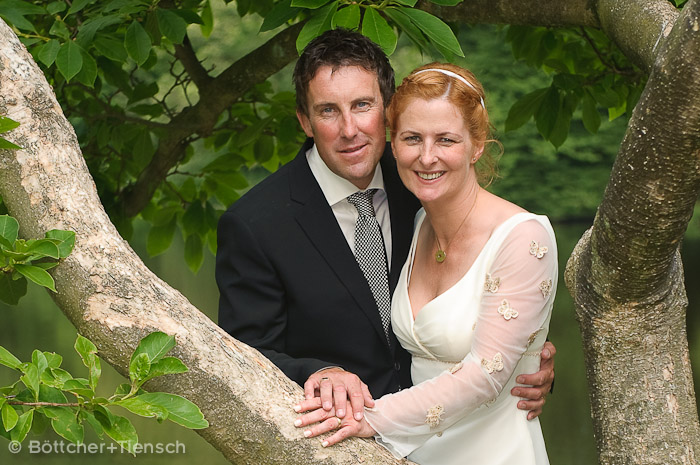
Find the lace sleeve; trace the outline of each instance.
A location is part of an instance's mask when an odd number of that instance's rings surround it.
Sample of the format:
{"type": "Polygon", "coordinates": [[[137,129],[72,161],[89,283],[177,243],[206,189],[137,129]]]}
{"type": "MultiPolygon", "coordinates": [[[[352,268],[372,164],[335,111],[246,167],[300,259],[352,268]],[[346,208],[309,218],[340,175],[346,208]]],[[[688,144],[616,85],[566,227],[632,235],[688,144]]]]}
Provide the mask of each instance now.
{"type": "Polygon", "coordinates": [[[510,379],[519,361],[528,348],[534,334],[541,333],[551,311],[557,276],[557,258],[553,232],[534,219],[516,225],[503,242],[487,274],[470,353],[458,365],[436,377],[394,394],[387,395],[377,400],[375,408],[366,410],[366,419],[378,434],[377,440],[398,457],[405,457],[435,434],[444,430],[479,407],[495,399],[510,379]]]}

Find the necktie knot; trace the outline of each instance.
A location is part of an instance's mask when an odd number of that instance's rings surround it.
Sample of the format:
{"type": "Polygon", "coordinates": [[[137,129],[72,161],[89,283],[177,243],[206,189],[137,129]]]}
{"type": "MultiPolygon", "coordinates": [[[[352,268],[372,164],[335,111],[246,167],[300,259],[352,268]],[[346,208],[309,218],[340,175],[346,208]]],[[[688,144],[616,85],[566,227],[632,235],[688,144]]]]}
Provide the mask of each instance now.
{"type": "Polygon", "coordinates": [[[369,189],[365,191],[359,191],[347,197],[348,202],[356,207],[360,215],[369,216],[375,217],[375,212],[373,204],[373,197],[377,190],[378,189],[369,189]]]}

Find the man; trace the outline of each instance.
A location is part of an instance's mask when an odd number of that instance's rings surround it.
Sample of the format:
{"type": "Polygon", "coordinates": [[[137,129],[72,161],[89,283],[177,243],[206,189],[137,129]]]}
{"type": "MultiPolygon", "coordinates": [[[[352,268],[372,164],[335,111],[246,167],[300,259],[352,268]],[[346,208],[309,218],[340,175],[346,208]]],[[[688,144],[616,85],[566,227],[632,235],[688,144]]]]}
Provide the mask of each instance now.
{"type": "MultiPolygon", "coordinates": [[[[249,191],[219,219],[216,275],[221,295],[218,324],[238,339],[258,349],[292,379],[304,386],[307,399],[319,394],[325,411],[335,402],[335,416],[345,417],[348,397],[354,418],[361,419],[364,405],[372,407],[372,398],[410,386],[410,356],[402,349],[387,323],[386,302],[377,296],[377,282],[393,291],[409,248],[418,201],[401,185],[386,139],[384,109],[394,91],[394,73],[382,49],[362,35],[345,30],[328,31],[311,42],[300,57],[293,74],[297,93],[297,116],[308,138],[295,159],[249,191]],[[355,233],[358,209],[346,199],[355,192],[376,189],[370,197],[385,254],[374,254],[384,268],[384,276],[370,274],[353,252],[364,239],[355,233]]],[[[553,378],[553,361],[543,361],[543,370],[522,380],[538,388],[521,388],[513,394],[534,400],[519,403],[533,418],[540,412],[553,378]]],[[[327,422],[327,431],[340,424],[337,420],[327,422]]],[[[553,356],[554,348],[550,344],[544,354],[553,356]]]]}

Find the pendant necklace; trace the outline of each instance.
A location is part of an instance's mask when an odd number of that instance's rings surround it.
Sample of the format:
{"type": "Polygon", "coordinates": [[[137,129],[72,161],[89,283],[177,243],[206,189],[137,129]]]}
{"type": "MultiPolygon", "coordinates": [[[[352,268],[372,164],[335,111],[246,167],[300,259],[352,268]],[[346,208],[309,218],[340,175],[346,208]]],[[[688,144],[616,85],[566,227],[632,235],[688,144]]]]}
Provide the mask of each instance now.
{"type": "Polygon", "coordinates": [[[441,263],[445,261],[447,256],[446,253],[446,249],[448,248],[452,241],[458,234],[461,228],[472,211],[476,203],[478,196],[479,191],[478,188],[475,195],[475,199],[470,208],[467,212],[456,231],[454,235],[446,245],[447,246],[443,249],[440,244],[437,233],[435,233],[435,237],[437,246],[437,250],[435,253],[435,258],[436,262],[441,263]]]}

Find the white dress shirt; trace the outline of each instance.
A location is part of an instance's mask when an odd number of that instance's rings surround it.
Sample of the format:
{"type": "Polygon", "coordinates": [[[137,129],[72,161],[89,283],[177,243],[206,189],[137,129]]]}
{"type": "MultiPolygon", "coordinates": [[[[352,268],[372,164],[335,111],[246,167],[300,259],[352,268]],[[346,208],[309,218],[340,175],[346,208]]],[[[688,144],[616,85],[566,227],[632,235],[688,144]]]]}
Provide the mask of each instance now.
{"type": "MultiPolygon", "coordinates": [[[[350,248],[354,252],[354,239],[355,225],[359,214],[356,208],[347,201],[347,197],[360,190],[354,184],[332,172],[319,155],[316,144],[306,152],[307,160],[312,173],[319,185],[328,203],[332,210],[350,248]]],[[[390,217],[387,197],[384,185],[381,167],[378,163],[373,177],[366,189],[378,189],[373,198],[373,204],[376,216],[381,228],[385,247],[388,269],[390,269],[392,248],[390,217]]]]}

